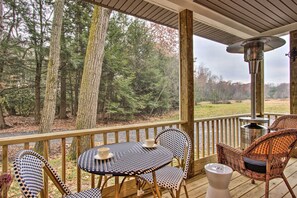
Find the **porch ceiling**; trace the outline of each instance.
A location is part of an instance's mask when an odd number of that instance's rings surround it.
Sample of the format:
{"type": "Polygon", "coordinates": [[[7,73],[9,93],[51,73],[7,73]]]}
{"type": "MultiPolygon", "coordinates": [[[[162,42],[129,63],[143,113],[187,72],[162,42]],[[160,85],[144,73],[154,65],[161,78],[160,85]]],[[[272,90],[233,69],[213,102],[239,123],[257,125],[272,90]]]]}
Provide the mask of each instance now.
{"type": "Polygon", "coordinates": [[[170,27],[178,29],[178,12],[185,9],[193,10],[194,21],[193,28],[194,34],[214,41],[228,45],[243,39],[263,35],[282,35],[286,34],[290,31],[297,29],[297,0],[85,0],[87,1],[131,15],[161,24],[170,27]]]}

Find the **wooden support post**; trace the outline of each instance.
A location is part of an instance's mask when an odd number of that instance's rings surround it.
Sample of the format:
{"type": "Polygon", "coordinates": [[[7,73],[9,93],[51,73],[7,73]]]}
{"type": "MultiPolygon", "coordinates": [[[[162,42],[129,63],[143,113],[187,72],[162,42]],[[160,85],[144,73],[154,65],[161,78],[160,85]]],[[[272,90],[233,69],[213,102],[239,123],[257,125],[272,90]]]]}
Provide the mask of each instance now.
{"type": "Polygon", "coordinates": [[[259,67],[258,74],[256,74],[256,112],[257,116],[264,117],[264,60],[262,60],[259,67]]]}
{"type": "Polygon", "coordinates": [[[189,10],[184,10],[179,13],[179,27],[180,61],[180,119],[186,122],[181,125],[181,129],[187,132],[191,139],[193,147],[192,146],[190,165],[188,175],[190,177],[194,175],[194,144],[193,146],[194,140],[194,96],[193,59],[193,12],[189,10]]]}
{"type": "MultiPolygon", "coordinates": [[[[294,63],[291,57],[290,62],[290,114],[297,114],[297,60],[294,61],[294,63]]],[[[290,52],[295,46],[297,49],[297,30],[295,30],[290,32],[290,52]]],[[[297,158],[297,147],[294,147],[296,148],[292,151],[291,156],[297,158]]]]}
{"type": "MultiPolygon", "coordinates": [[[[290,63],[290,113],[293,114],[297,114],[297,60],[296,60],[293,62],[291,58],[290,63]]],[[[292,50],[295,46],[297,49],[297,30],[290,32],[290,50],[292,50]]]]}

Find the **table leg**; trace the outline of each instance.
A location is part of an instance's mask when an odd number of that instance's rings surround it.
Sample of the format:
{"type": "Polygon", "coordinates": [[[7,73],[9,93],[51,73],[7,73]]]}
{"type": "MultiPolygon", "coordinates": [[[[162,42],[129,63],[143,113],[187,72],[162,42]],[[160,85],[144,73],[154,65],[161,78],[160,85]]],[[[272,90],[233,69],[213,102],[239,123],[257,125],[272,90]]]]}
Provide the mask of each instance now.
{"type": "Polygon", "coordinates": [[[103,189],[103,185],[101,189],[101,187],[102,181],[102,175],[100,175],[99,178],[98,185],[97,183],[97,188],[98,188],[102,190],[103,189]]]}
{"type": "Polygon", "coordinates": [[[115,198],[120,198],[120,194],[119,181],[119,177],[117,176],[115,176],[115,198]]]}
{"type": "Polygon", "coordinates": [[[156,192],[158,198],[161,198],[161,194],[158,187],[156,177],[155,171],[152,172],[152,173],[154,185],[156,192]]]}

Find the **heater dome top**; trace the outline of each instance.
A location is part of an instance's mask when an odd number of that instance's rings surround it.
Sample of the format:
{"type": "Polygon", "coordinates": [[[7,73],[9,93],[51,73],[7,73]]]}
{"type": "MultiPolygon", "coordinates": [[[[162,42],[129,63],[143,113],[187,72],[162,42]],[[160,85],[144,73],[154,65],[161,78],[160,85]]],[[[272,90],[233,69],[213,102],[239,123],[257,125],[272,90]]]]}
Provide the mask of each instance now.
{"type": "Polygon", "coordinates": [[[264,44],[264,48],[263,50],[264,52],[272,50],[282,46],[286,43],[284,39],[278,37],[272,36],[263,36],[261,37],[255,37],[244,40],[230,45],[227,48],[227,52],[232,53],[244,53],[244,47],[247,45],[256,45],[260,43],[262,43],[264,44]]]}

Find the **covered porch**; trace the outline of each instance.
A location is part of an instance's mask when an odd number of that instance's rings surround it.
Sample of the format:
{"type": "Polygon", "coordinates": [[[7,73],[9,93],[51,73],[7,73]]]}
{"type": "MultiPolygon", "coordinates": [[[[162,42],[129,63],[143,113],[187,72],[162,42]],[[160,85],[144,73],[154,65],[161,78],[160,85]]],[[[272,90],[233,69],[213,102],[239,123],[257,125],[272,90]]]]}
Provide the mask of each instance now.
{"type": "MultiPolygon", "coordinates": [[[[97,180],[96,175],[86,174],[77,167],[68,171],[67,167],[71,166],[67,160],[68,145],[69,139],[77,138],[77,157],[81,154],[80,141],[83,136],[90,136],[90,146],[94,148],[97,139],[104,144],[117,143],[123,141],[142,141],[146,138],[153,137],[162,129],[170,127],[180,128],[188,133],[193,143],[191,162],[188,186],[190,197],[204,197],[208,183],[206,178],[203,174],[203,168],[205,164],[216,161],[216,143],[222,142],[237,148],[240,144],[240,126],[244,123],[240,122],[239,117],[248,115],[232,115],[224,117],[198,119],[194,119],[193,59],[193,34],[228,45],[243,39],[265,35],[266,36],[290,34],[290,50],[297,46],[297,15],[291,10],[297,10],[297,2],[291,1],[286,5],[279,0],[272,3],[268,0],[261,4],[255,1],[255,7],[243,0],[235,4],[232,0],[224,2],[219,1],[187,0],[128,0],[124,1],[120,0],[88,0],[92,3],[174,28],[179,30],[180,52],[180,120],[169,122],[106,128],[63,132],[7,138],[0,139],[2,162],[2,172],[6,172],[11,169],[11,163],[12,155],[11,148],[16,145],[18,149],[30,149],[35,142],[43,141],[45,146],[43,153],[46,159],[51,159],[50,146],[53,142],[60,144],[55,154],[57,158],[61,160],[61,166],[57,165],[63,181],[71,184],[73,190],[78,192],[96,186],[97,180]]],[[[262,181],[252,185],[250,180],[234,172],[230,186],[232,197],[264,197],[264,185],[262,181]]],[[[256,112],[258,116],[270,118],[270,123],[281,114],[264,113],[264,67],[262,63],[260,74],[257,75],[256,100],[256,112]]],[[[293,62],[293,57],[290,62],[290,114],[297,114],[297,61],[293,62]]],[[[270,183],[271,197],[291,197],[282,181],[276,179],[270,183]]],[[[285,173],[295,192],[297,192],[296,182],[297,172],[297,163],[296,159],[291,159],[285,173]]],[[[135,196],[135,186],[134,180],[125,182],[122,193],[122,197],[135,196]]],[[[46,197],[56,192],[51,192],[51,185],[45,176],[45,192],[46,197]]],[[[113,181],[107,187],[103,195],[105,197],[112,196],[113,181]]],[[[8,193],[9,197],[18,195],[8,193]]],[[[165,193],[164,197],[171,196],[165,193]]]]}
{"type": "MultiPolygon", "coordinates": [[[[154,0],[144,0],[128,1],[112,0],[108,1],[100,0],[86,0],[86,1],[114,10],[150,21],[179,30],[179,46],[180,72],[179,76],[180,102],[180,115],[179,113],[180,128],[187,132],[193,143],[195,140],[195,136],[194,101],[194,76],[193,35],[199,36],[214,41],[218,42],[227,46],[249,38],[264,36],[282,36],[288,34],[290,35],[290,51],[288,54],[290,61],[289,69],[290,73],[290,114],[297,114],[297,60],[295,62],[297,42],[297,15],[292,10],[297,9],[297,2],[293,1],[289,2],[284,2],[280,0],[271,2],[267,0],[259,2],[255,1],[238,1],[240,2],[214,0],[210,1],[198,0],[162,0],[158,1],[154,0]]],[[[259,72],[251,80],[255,82],[255,87],[251,86],[251,90],[254,89],[255,97],[253,98],[251,112],[257,115],[257,117],[264,117],[264,62],[262,58],[259,68],[259,72]]],[[[193,148],[192,153],[191,166],[189,172],[190,177],[195,175],[194,166],[194,156],[198,154],[193,148]]],[[[203,135],[202,139],[206,138],[203,135]]]]}

